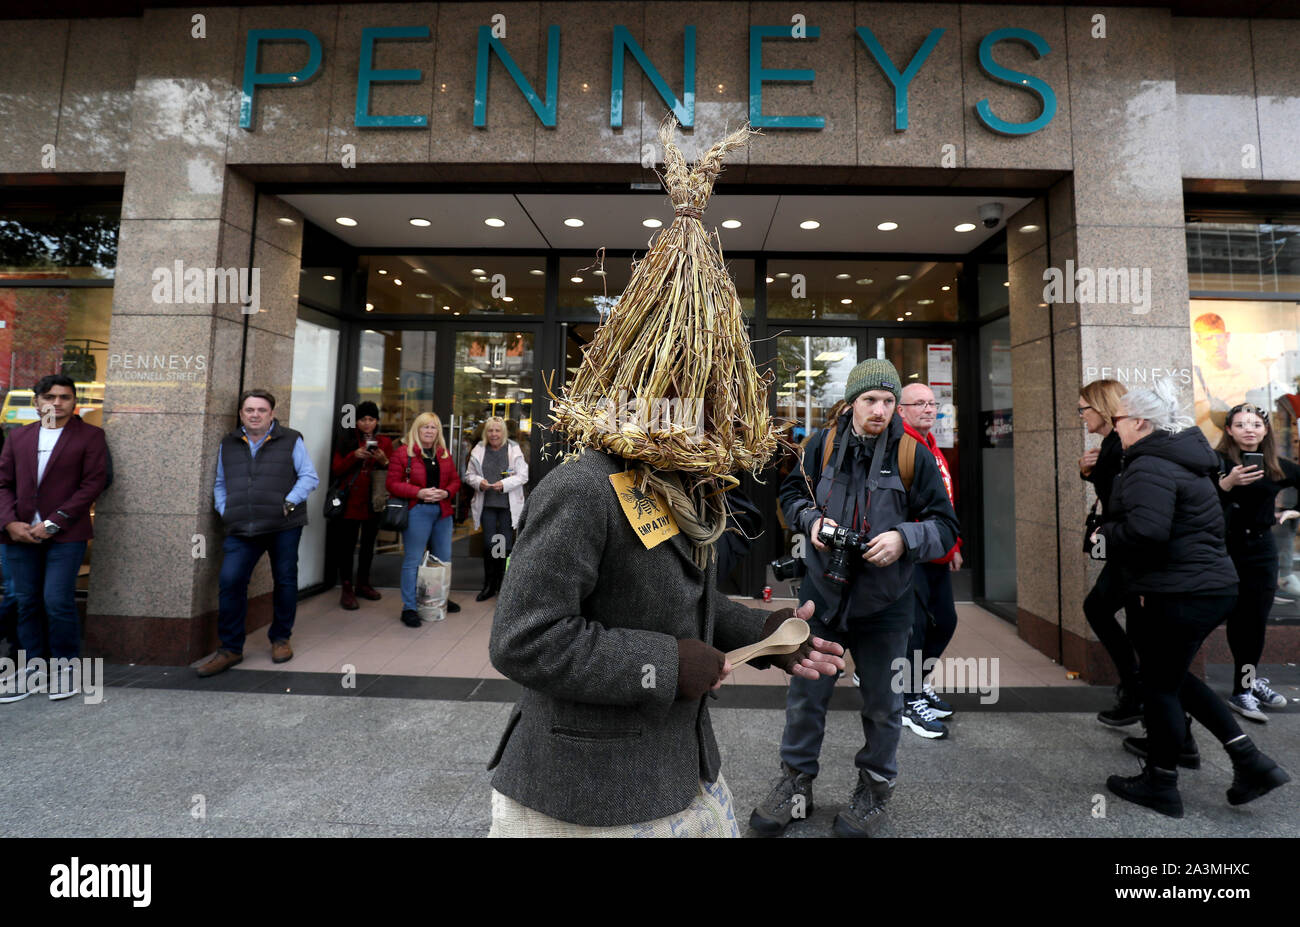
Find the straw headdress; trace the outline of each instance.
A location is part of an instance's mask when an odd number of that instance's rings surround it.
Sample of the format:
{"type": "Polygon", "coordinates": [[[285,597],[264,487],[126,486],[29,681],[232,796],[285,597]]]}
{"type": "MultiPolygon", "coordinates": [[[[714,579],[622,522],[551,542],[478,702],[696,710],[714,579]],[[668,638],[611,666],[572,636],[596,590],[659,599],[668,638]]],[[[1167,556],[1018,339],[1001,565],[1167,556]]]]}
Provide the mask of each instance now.
{"type": "Polygon", "coordinates": [[[688,479],[687,493],[714,478],[726,489],[738,484],[733,471],[744,470],[757,475],[778,446],[778,434],[767,411],[767,383],[756,371],[739,297],[724,264],[720,242],[708,234],[701,219],[726,154],[744,147],[752,133],[747,125],[711,147],[695,165],[689,166],[673,140],[677,121],[669,116],[659,131],[666,166],[661,178],[674,206],[673,224],[659,232],[606,321],[600,325],[571,384],[552,404],[552,426],[578,448],[600,448],[658,471],[673,471],[688,479]]]}

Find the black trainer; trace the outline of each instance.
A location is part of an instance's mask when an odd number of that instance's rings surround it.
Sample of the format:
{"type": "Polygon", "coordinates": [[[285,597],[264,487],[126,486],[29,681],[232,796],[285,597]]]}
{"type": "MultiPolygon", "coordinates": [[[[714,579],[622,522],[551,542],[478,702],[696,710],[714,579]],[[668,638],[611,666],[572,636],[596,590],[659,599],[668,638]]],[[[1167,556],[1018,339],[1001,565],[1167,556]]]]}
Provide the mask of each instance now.
{"type": "Polygon", "coordinates": [[[412,609],[404,609],[401,614],[401,619],[402,623],[409,627],[420,627],[421,621],[417,611],[412,609]]]}
{"type": "Polygon", "coordinates": [[[1114,707],[1098,713],[1097,718],[1101,723],[1114,727],[1121,727],[1130,725],[1143,719],[1144,713],[1141,697],[1137,692],[1129,690],[1122,684],[1116,687],[1117,703],[1114,707]]]}
{"type": "Polygon", "coordinates": [[[1110,776],[1107,781],[1108,789],[1120,797],[1174,818],[1182,818],[1184,814],[1182,799],[1177,787],[1177,772],[1157,768],[1147,764],[1140,775],[1131,777],[1110,776]]]}
{"type": "Polygon", "coordinates": [[[808,818],[813,813],[812,775],[800,772],[782,762],[780,776],[763,802],[752,811],[749,823],[750,828],[760,836],[778,836],[795,820],[808,818]]]}
{"type": "Polygon", "coordinates": [[[836,835],[846,837],[876,837],[887,822],[885,806],[892,794],[893,781],[876,781],[865,769],[860,769],[858,783],[847,808],[836,815],[833,824],[833,831],[836,835]]]}
{"type": "Polygon", "coordinates": [[[1249,737],[1244,736],[1224,746],[1234,767],[1233,785],[1226,791],[1228,802],[1234,806],[1249,802],[1290,781],[1290,775],[1269,757],[1258,750],[1249,737]]]}

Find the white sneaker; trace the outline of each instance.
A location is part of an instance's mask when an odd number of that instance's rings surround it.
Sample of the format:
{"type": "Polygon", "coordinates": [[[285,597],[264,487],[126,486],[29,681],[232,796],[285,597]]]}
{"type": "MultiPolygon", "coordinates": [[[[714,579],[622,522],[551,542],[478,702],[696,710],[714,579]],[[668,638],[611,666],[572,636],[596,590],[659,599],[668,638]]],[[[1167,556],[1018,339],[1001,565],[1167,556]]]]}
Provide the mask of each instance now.
{"type": "Polygon", "coordinates": [[[16,673],[4,680],[4,690],[14,689],[8,694],[0,695],[0,703],[11,703],[23,700],[31,695],[45,690],[46,673],[38,667],[28,666],[26,670],[26,679],[20,688],[16,673]]]}
{"type": "Polygon", "coordinates": [[[1287,699],[1267,686],[1269,679],[1265,678],[1258,678],[1254,680],[1251,692],[1262,707],[1281,708],[1287,706],[1287,699]]]}
{"type": "Polygon", "coordinates": [[[74,679],[72,668],[65,667],[60,669],[54,677],[48,693],[48,698],[52,701],[64,700],[75,696],[81,693],[81,689],[79,685],[74,679]]]}
{"type": "Polygon", "coordinates": [[[1283,594],[1295,598],[1300,598],[1300,577],[1294,574],[1290,574],[1283,580],[1279,583],[1278,591],[1283,594]]]}
{"type": "Polygon", "coordinates": [[[1246,692],[1230,696],[1227,701],[1230,708],[1246,718],[1265,724],[1269,718],[1260,710],[1258,700],[1252,692],[1246,692]]]}

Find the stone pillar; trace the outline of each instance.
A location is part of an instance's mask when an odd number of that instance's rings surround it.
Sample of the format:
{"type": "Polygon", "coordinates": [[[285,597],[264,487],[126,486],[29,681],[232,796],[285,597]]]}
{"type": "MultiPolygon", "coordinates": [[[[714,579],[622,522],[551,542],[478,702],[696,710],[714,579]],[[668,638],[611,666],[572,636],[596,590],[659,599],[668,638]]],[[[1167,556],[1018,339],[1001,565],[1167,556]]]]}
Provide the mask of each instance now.
{"type": "MultiPolygon", "coordinates": [[[[242,382],[267,387],[284,398],[276,413],[287,419],[302,218],[268,196],[255,203],[254,186],[227,166],[227,146],[240,101],[229,62],[239,59],[239,10],[207,10],[206,39],[191,38],[190,11],[146,11],[140,27],[141,58],[134,88],[105,397],[105,427],[118,479],[98,503],[86,633],[88,652],[121,662],[188,663],[215,645],[216,590],[222,535],[212,500],[217,445],[235,423],[235,405],[242,382]],[[206,288],[209,269],[250,268],[260,276],[259,304],[246,314],[237,294],[206,288]],[[186,292],[184,270],[198,269],[205,287],[186,292]],[[295,221],[292,227],[274,222],[281,214],[295,221]]],[[[250,628],[269,621],[269,577],[263,564],[250,587],[250,628]]]]}

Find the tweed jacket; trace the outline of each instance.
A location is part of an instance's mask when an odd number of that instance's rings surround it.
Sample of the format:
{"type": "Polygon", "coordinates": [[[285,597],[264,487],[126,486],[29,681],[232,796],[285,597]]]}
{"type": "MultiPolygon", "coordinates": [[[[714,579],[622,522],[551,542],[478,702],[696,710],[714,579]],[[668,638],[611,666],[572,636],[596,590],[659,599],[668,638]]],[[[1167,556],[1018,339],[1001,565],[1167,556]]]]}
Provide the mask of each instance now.
{"type": "Polygon", "coordinates": [[[697,795],[700,780],[716,781],[721,763],[704,699],[677,701],[678,639],[699,638],[725,652],[758,641],[768,612],[739,605],[715,590],[716,556],[703,572],[693,562],[691,545],[682,532],[647,551],[622,511],[609,476],[626,468],[623,459],[588,449],[581,457],[558,466],[540,481],[526,503],[508,570],[498,598],[490,642],[490,661],[501,673],[525,686],[488,769],[496,768],[492,787],[528,807],[567,822],[591,826],[623,825],[650,820],[684,810],[697,795]]]}

